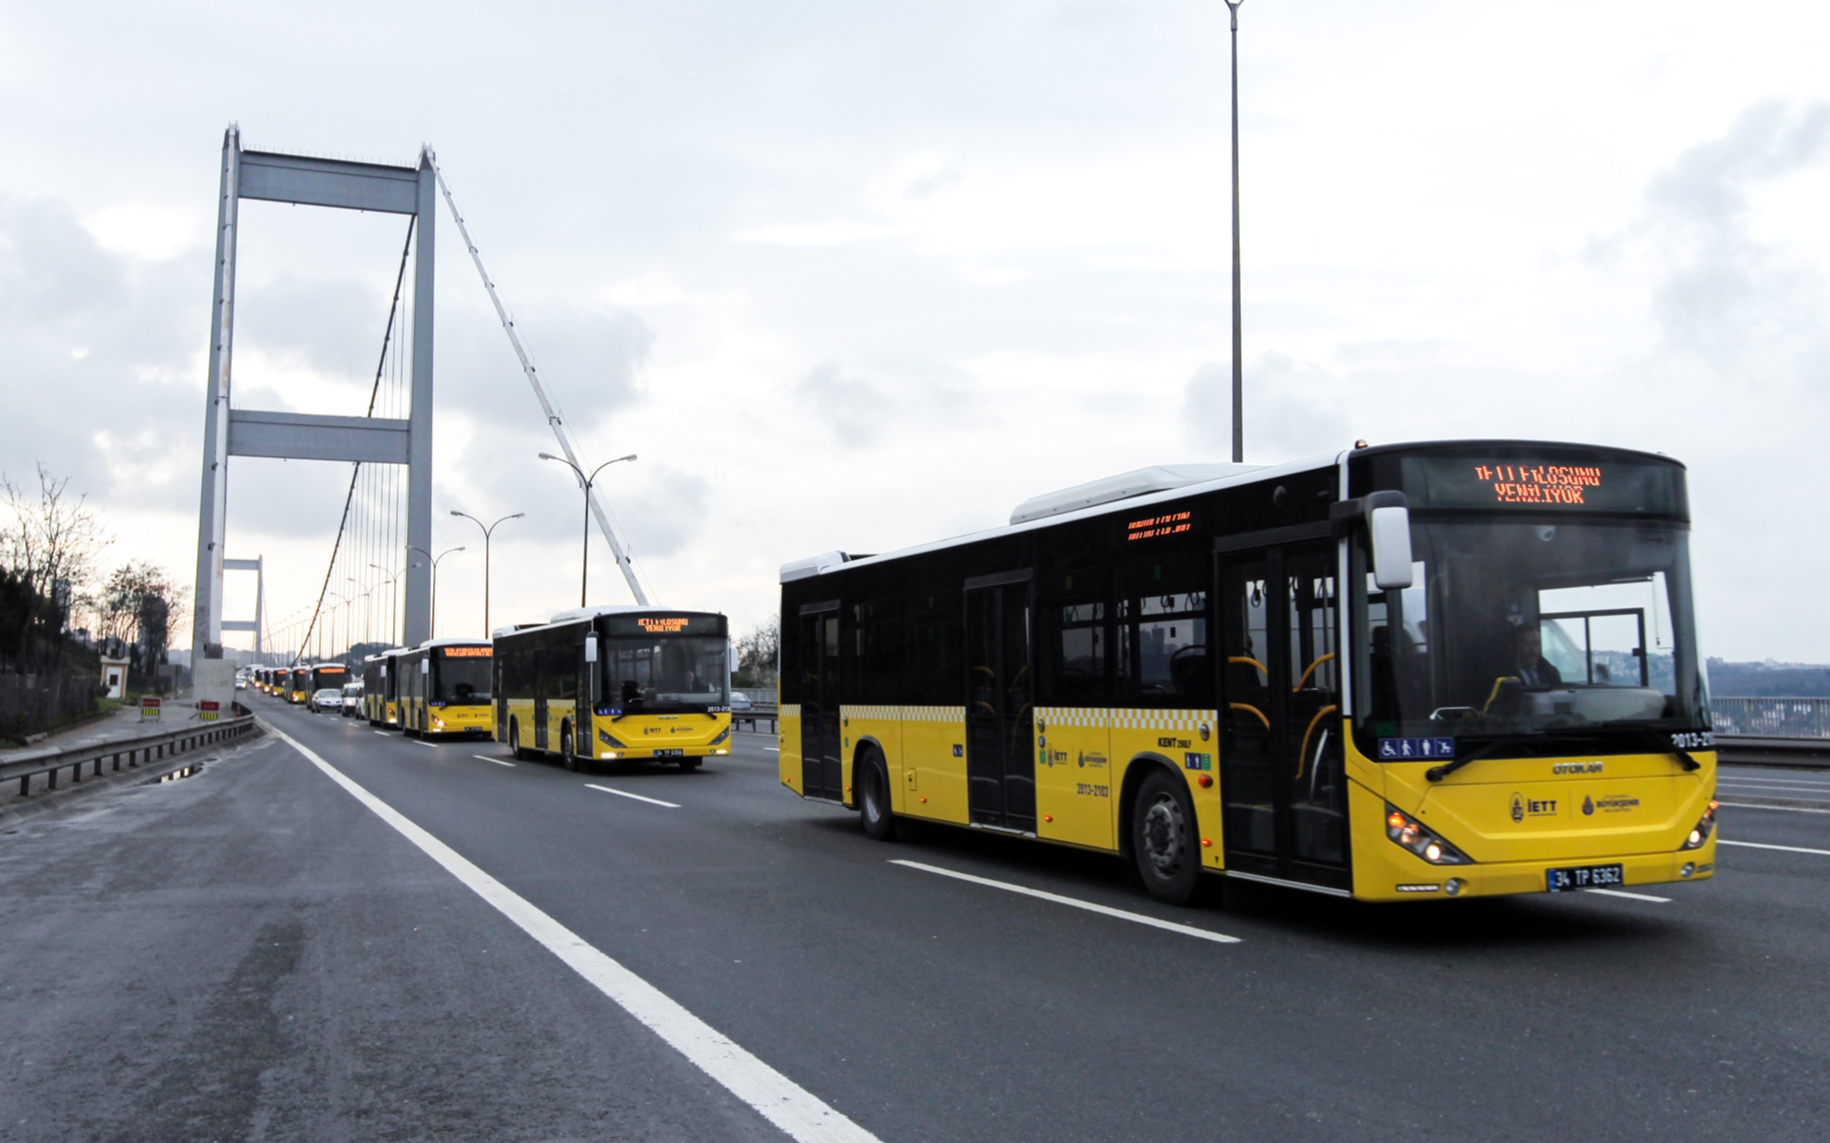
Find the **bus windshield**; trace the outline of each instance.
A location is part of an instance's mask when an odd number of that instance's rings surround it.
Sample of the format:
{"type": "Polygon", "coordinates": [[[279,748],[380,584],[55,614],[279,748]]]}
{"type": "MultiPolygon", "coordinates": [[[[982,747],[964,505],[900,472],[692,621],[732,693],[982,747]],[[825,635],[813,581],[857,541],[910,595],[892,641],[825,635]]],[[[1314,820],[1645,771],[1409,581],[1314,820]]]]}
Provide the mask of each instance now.
{"type": "Polygon", "coordinates": [[[1454,739],[1457,754],[1483,739],[1503,738],[1529,755],[1535,738],[1566,752],[1578,737],[1592,750],[1613,738],[1622,748],[1647,747],[1651,731],[1681,746],[1700,745],[1696,733],[1709,730],[1706,683],[1695,640],[1685,526],[1674,523],[1579,519],[1421,518],[1412,516],[1413,587],[1382,592],[1372,583],[1362,546],[1355,545],[1354,601],[1356,641],[1355,731],[1359,746],[1368,758],[1416,757],[1407,740],[1454,739]]]}
{"type": "Polygon", "coordinates": [[[727,641],[722,637],[683,636],[668,638],[640,637],[614,637],[604,640],[599,672],[601,701],[625,714],[708,709],[728,705],[727,641]]]}
{"type": "Polygon", "coordinates": [[[432,692],[428,697],[431,701],[442,701],[450,705],[488,705],[491,701],[491,678],[493,658],[478,656],[450,658],[439,656],[433,659],[432,692]]]}

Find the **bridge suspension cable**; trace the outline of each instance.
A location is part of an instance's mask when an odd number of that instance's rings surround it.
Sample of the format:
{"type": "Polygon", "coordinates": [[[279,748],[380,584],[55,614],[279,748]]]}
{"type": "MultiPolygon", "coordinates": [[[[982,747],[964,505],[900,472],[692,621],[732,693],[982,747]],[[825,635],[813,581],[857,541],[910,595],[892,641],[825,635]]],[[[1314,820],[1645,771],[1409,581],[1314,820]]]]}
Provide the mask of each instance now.
{"type": "MultiPolygon", "coordinates": [[[[566,459],[581,473],[586,467],[578,456],[565,421],[548,397],[535,366],[468,230],[465,219],[458,207],[433,153],[428,148],[426,157],[456,225],[527,378],[566,459]]],[[[614,513],[608,512],[596,489],[580,479],[592,513],[611,548],[628,586],[638,604],[648,606],[651,601],[638,577],[631,555],[614,522],[614,513]]]]}

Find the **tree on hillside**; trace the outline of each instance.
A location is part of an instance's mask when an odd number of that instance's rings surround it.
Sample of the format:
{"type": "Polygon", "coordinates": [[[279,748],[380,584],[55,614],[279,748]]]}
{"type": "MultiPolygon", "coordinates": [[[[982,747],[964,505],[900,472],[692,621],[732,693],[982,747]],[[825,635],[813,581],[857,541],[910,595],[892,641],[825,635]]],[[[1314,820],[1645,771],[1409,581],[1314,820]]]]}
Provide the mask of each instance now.
{"type": "Polygon", "coordinates": [[[780,632],[779,618],[772,617],[753,631],[737,640],[738,670],[759,685],[764,685],[775,680],[779,660],[780,632]]]}
{"type": "Polygon", "coordinates": [[[41,462],[37,467],[38,494],[35,498],[0,473],[0,562],[25,591],[17,632],[11,645],[0,649],[0,654],[12,659],[14,670],[54,670],[61,661],[65,642],[62,635],[72,607],[92,577],[99,555],[110,543],[96,514],[86,506],[86,496],[68,492],[69,478],[55,478],[41,462]]]}
{"type": "Polygon", "coordinates": [[[149,671],[161,663],[183,611],[177,603],[183,593],[166,568],[146,561],[129,561],[112,572],[92,606],[96,636],[113,649],[129,648],[137,669],[149,671]]]}

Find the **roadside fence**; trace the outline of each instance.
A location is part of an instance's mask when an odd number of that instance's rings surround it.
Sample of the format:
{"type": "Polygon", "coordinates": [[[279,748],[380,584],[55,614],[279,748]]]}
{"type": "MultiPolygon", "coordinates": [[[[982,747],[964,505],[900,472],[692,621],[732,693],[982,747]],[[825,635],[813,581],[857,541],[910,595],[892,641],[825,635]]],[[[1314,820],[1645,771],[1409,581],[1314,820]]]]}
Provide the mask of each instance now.
{"type": "Polygon", "coordinates": [[[72,783],[82,782],[85,768],[91,768],[91,777],[101,777],[106,762],[111,772],[122,771],[125,758],[127,770],[204,745],[244,737],[256,728],[252,716],[244,716],[162,732],[60,749],[52,748],[20,754],[0,765],[0,784],[17,779],[19,796],[28,795],[33,777],[45,776],[45,790],[56,790],[60,773],[68,769],[72,783]]]}

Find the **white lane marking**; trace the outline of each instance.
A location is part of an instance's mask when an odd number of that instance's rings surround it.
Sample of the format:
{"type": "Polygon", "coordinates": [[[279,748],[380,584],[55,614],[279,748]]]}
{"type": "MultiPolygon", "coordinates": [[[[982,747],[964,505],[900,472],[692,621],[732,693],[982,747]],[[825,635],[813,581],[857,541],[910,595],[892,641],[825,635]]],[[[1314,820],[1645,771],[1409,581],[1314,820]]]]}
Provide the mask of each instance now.
{"type": "Polygon", "coordinates": [[[1721,807],[1745,808],[1786,812],[1798,812],[1814,814],[1830,814],[1830,809],[1820,809],[1804,807],[1767,805],[1729,802],[1718,802],[1721,807]]]}
{"type": "Polygon", "coordinates": [[[720,1033],[621,964],[595,948],[348,777],[297,740],[269,725],[268,729],[299,752],[345,790],[600,991],[798,1143],[881,1143],[876,1137],[720,1033]]]}
{"type": "Polygon", "coordinates": [[[891,859],[890,863],[1062,904],[1092,912],[1219,943],[1240,943],[1240,938],[1113,908],[1015,884],[998,881],[905,859],[891,859]]]}
{"type": "Polygon", "coordinates": [[[482,760],[511,768],[515,766],[514,762],[508,761],[487,756],[476,755],[472,757],[482,760]]]}
{"type": "Polygon", "coordinates": [[[592,789],[668,808],[682,808],[679,804],[673,803],[604,786],[587,783],[586,787],[592,789]]]}
{"type": "Polygon", "coordinates": [[[1830,856],[1830,850],[1759,843],[1718,839],[1718,845],[1724,845],[1746,847],[1826,856],[1830,856]]]}
{"type": "Polygon", "coordinates": [[[441,748],[434,744],[417,739],[413,739],[414,744],[431,749],[437,750],[441,748]]]}
{"type": "Polygon", "coordinates": [[[381,730],[373,730],[372,733],[386,736],[389,732],[381,730]]]}
{"type": "Polygon", "coordinates": [[[780,747],[764,747],[765,750],[772,752],[779,752],[780,747]]]}
{"type": "Polygon", "coordinates": [[[1625,891],[1612,890],[1603,888],[1592,888],[1584,891],[1590,893],[1657,903],[1670,903],[1670,898],[1649,895],[1625,891]]]}

